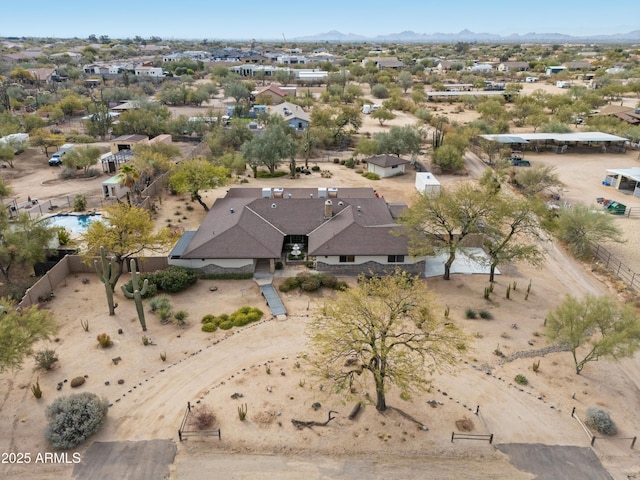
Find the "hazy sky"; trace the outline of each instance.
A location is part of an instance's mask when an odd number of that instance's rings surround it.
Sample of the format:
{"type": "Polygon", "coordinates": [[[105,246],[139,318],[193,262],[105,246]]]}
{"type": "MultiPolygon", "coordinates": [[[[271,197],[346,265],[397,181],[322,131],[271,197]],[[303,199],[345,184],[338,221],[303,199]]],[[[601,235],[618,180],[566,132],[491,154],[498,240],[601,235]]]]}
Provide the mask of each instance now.
{"type": "Polygon", "coordinates": [[[6,0],[0,18],[0,36],[75,37],[85,38],[91,34],[122,38],[159,36],[164,39],[274,39],[291,38],[327,32],[331,30],[368,36],[395,33],[410,30],[419,33],[456,33],[464,29],[479,33],[494,33],[504,35],[515,33],[561,33],[573,35],[626,33],[640,28],[640,0],[618,0],[607,2],[600,0],[529,0],[493,0],[484,2],[476,0],[443,1],[413,0],[325,0],[319,1],[241,0],[237,1],[223,0],[112,0],[91,2],[86,0],[6,0]]]}

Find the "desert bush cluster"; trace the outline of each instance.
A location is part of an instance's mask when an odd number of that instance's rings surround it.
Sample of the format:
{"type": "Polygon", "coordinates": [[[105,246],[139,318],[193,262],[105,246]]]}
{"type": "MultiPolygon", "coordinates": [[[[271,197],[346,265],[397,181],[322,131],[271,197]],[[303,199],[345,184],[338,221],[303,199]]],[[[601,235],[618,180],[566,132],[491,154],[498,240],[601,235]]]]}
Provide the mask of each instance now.
{"type": "MultiPolygon", "coordinates": [[[[184,267],[170,266],[167,269],[153,273],[144,273],[140,274],[140,281],[148,280],[148,285],[147,290],[143,298],[150,298],[155,296],[158,292],[177,293],[185,290],[190,286],[196,283],[198,279],[198,275],[196,271],[184,267]]],[[[131,293],[133,293],[132,281],[130,280],[125,284],[125,288],[131,293]]]]}
{"type": "Polygon", "coordinates": [[[219,328],[223,330],[228,330],[234,327],[240,327],[259,320],[263,317],[263,312],[259,309],[255,307],[244,306],[231,314],[222,314],[218,316],[210,314],[205,315],[202,319],[202,331],[207,332],[214,332],[219,328]]]}
{"type": "Polygon", "coordinates": [[[334,276],[329,274],[323,274],[317,273],[313,274],[305,272],[301,272],[295,277],[288,277],[279,288],[281,292],[286,293],[292,290],[300,289],[306,292],[312,292],[324,287],[339,290],[345,290],[347,286],[346,282],[340,281],[334,276]]]}
{"type": "Polygon", "coordinates": [[[611,418],[609,413],[599,408],[591,407],[586,410],[585,419],[585,424],[590,428],[598,432],[598,433],[611,436],[617,434],[617,427],[611,418]]]}
{"type": "Polygon", "coordinates": [[[54,448],[63,449],[73,448],[80,444],[99,429],[103,423],[108,411],[108,401],[92,393],[81,393],[58,398],[47,407],[46,412],[48,423],[45,433],[46,438],[54,448]]]}

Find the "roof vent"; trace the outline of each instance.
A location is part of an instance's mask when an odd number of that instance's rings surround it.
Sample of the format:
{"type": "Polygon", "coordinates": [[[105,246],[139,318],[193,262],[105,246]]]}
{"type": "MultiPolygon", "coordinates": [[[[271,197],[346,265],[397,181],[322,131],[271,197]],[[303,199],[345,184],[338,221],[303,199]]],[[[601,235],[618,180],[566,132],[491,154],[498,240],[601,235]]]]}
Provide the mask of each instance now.
{"type": "Polygon", "coordinates": [[[359,213],[362,209],[360,205],[359,204],[356,208],[359,213]]]}
{"type": "Polygon", "coordinates": [[[344,204],[344,202],[340,201],[338,203],[339,206],[343,206],[344,204]]]}
{"type": "Polygon", "coordinates": [[[277,207],[276,203],[272,203],[271,206],[271,208],[275,208],[274,209],[277,207]]]}
{"type": "Polygon", "coordinates": [[[232,215],[235,211],[234,208],[230,208],[229,210],[232,215]]]}
{"type": "Polygon", "coordinates": [[[308,195],[311,197],[309,198],[313,198],[314,197],[313,194],[308,195]]]}
{"type": "Polygon", "coordinates": [[[290,192],[287,196],[289,199],[292,198],[292,194],[290,192]]]}

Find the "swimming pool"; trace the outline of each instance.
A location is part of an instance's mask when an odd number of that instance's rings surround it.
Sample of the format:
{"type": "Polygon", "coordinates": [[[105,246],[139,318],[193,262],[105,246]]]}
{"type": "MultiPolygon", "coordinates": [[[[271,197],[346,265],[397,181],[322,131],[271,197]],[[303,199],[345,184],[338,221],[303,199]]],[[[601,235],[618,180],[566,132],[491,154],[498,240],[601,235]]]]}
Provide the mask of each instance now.
{"type": "Polygon", "coordinates": [[[57,214],[51,217],[47,218],[47,220],[50,226],[59,226],[64,227],[69,230],[74,234],[80,234],[84,233],[92,222],[101,219],[101,214],[97,213],[97,214],[82,215],[68,214],[57,214]]]}

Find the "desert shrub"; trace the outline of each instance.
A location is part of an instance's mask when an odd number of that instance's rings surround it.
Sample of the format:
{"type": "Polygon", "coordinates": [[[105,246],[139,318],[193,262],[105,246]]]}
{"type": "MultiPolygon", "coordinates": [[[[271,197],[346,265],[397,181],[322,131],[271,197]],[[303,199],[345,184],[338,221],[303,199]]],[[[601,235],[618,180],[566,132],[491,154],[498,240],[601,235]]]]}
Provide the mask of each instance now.
{"type": "Polygon", "coordinates": [[[283,267],[284,266],[282,261],[278,261],[277,263],[276,261],[275,268],[277,270],[281,270],[283,267]]]}
{"type": "Polygon", "coordinates": [[[376,173],[370,172],[365,172],[362,176],[370,180],[371,180],[375,181],[380,180],[380,175],[376,173]]]}
{"type": "Polygon", "coordinates": [[[77,169],[66,167],[65,166],[60,174],[60,176],[64,179],[75,179],[77,175],[76,170],[77,169]]]}
{"type": "MultiPolygon", "coordinates": [[[[140,296],[144,299],[151,298],[157,295],[158,290],[156,285],[149,279],[149,275],[140,274],[139,282],[143,282],[145,279],[149,280],[148,283],[145,293],[140,296]]],[[[133,285],[132,280],[130,280],[124,284],[124,287],[129,293],[133,293],[133,285]]]]}
{"type": "Polygon", "coordinates": [[[354,168],[356,164],[356,163],[354,159],[349,159],[345,161],[345,166],[348,168],[354,168]]]}
{"type": "Polygon", "coordinates": [[[101,172],[97,169],[93,168],[89,168],[84,174],[84,177],[87,178],[93,178],[97,177],[101,175],[101,172]]]}
{"type": "Polygon", "coordinates": [[[474,309],[470,308],[467,308],[465,311],[465,317],[468,319],[476,319],[477,317],[477,313],[474,309]]]}
{"type": "Polygon", "coordinates": [[[218,328],[217,324],[212,322],[207,322],[209,323],[204,323],[201,328],[202,331],[204,332],[211,333],[215,332],[218,328]]]}
{"type": "Polygon", "coordinates": [[[220,322],[219,327],[219,328],[223,330],[228,330],[230,329],[234,326],[232,321],[228,320],[222,322],[220,322]]]}
{"type": "Polygon", "coordinates": [[[272,173],[268,171],[258,171],[256,177],[257,178],[278,178],[287,175],[287,172],[283,171],[276,171],[272,173]]]}
{"type": "Polygon", "coordinates": [[[152,282],[157,286],[158,290],[173,293],[177,293],[183,291],[198,281],[198,274],[195,270],[184,267],[171,266],[164,270],[154,273],[151,278],[150,283],[152,282]]]}
{"type": "Polygon", "coordinates": [[[186,319],[188,318],[189,314],[184,310],[179,310],[173,314],[174,319],[175,319],[178,324],[183,325],[186,323],[186,319]]]}
{"type": "Polygon", "coordinates": [[[76,212],[84,212],[87,208],[87,199],[88,198],[83,195],[77,194],[73,199],[73,211],[76,212]]]}
{"type": "Polygon", "coordinates": [[[349,288],[347,283],[344,281],[338,281],[335,286],[334,289],[338,291],[344,291],[348,289],[349,288]]]}
{"type": "Polygon", "coordinates": [[[492,313],[486,310],[480,310],[479,313],[480,318],[488,320],[494,319],[492,313]]]}
{"type": "Polygon", "coordinates": [[[43,370],[48,371],[52,370],[53,366],[58,360],[55,350],[45,349],[35,353],[34,357],[36,364],[37,368],[43,370]]]}
{"type": "Polygon", "coordinates": [[[606,435],[615,435],[617,432],[617,428],[610,416],[609,413],[599,408],[591,407],[586,410],[585,417],[585,424],[589,427],[597,431],[598,433],[606,435]]]}
{"type": "Polygon", "coordinates": [[[333,161],[334,164],[338,164],[340,163],[340,159],[338,158],[334,158],[333,161]]]}
{"type": "Polygon", "coordinates": [[[389,97],[389,92],[387,88],[383,85],[381,84],[375,84],[371,89],[371,93],[375,98],[380,99],[384,99],[389,97]]]}
{"type": "Polygon", "coordinates": [[[47,407],[46,414],[48,424],[44,435],[54,448],[63,449],[73,448],[80,444],[101,427],[108,411],[108,401],[92,393],[81,393],[58,398],[47,407]]]}
{"type": "Polygon", "coordinates": [[[70,242],[71,238],[71,236],[69,232],[66,228],[62,227],[58,227],[60,228],[57,228],[57,238],[60,245],[66,245],[70,242]]]}
{"type": "Polygon", "coordinates": [[[234,314],[232,322],[233,326],[239,327],[247,325],[250,322],[246,314],[239,313],[235,315],[234,314]]]}
{"type": "Polygon", "coordinates": [[[96,337],[100,347],[102,348],[106,348],[110,347],[113,343],[109,335],[105,333],[101,333],[96,337]]]}
{"type": "Polygon", "coordinates": [[[334,289],[335,289],[338,282],[338,280],[334,275],[326,274],[321,274],[319,276],[321,283],[322,286],[327,288],[334,289]]]}
{"type": "Polygon", "coordinates": [[[292,290],[300,287],[300,282],[298,278],[294,277],[289,277],[280,285],[279,289],[281,292],[286,293],[292,290]]]}
{"type": "Polygon", "coordinates": [[[149,303],[151,310],[155,313],[161,310],[166,309],[171,309],[170,298],[166,295],[161,295],[152,299],[149,303]]]}
{"type": "Polygon", "coordinates": [[[320,166],[316,165],[315,165],[311,167],[311,170],[315,172],[321,171],[320,170],[320,166]]]}
{"type": "Polygon", "coordinates": [[[201,321],[201,323],[205,324],[210,323],[214,323],[215,319],[216,319],[215,315],[211,314],[207,314],[205,315],[204,315],[201,321]]]}
{"type": "Polygon", "coordinates": [[[84,384],[85,382],[85,378],[82,376],[77,376],[79,377],[74,377],[70,382],[70,384],[71,388],[75,388],[84,384]]]}
{"type": "Polygon", "coordinates": [[[358,174],[362,175],[364,172],[365,171],[361,168],[359,168],[355,170],[355,173],[358,174]]]}
{"type": "Polygon", "coordinates": [[[300,288],[304,291],[309,292],[317,291],[322,286],[322,282],[320,276],[315,275],[304,278],[300,284],[300,288]]]}
{"type": "Polygon", "coordinates": [[[528,385],[528,380],[524,375],[520,374],[519,374],[515,376],[514,380],[517,384],[522,385],[528,385]]]}
{"type": "Polygon", "coordinates": [[[199,430],[205,430],[211,428],[215,423],[216,418],[214,413],[208,406],[204,405],[199,406],[194,408],[191,413],[191,423],[199,430]]]}

